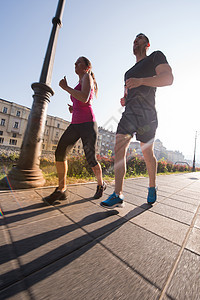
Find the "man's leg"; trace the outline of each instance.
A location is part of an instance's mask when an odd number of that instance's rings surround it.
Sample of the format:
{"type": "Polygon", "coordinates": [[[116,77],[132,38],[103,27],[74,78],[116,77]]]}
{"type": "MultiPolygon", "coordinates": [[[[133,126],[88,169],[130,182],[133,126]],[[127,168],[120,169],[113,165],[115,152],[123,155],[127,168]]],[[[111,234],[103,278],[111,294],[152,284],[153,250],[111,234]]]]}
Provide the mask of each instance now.
{"type": "Polygon", "coordinates": [[[115,161],[114,165],[115,175],[115,193],[119,195],[122,194],[123,184],[124,178],[126,171],[126,154],[128,146],[132,137],[133,136],[126,134],[128,135],[122,134],[118,134],[116,135],[115,152],[115,161]]]}
{"type": "Polygon", "coordinates": [[[146,143],[142,143],[142,142],[140,143],[142,151],[146,165],[149,176],[149,187],[154,187],[156,186],[156,182],[157,166],[157,162],[156,158],[154,154],[153,147],[153,143],[150,144],[146,143]]]}
{"type": "Polygon", "coordinates": [[[115,173],[115,190],[113,194],[109,196],[107,200],[101,202],[101,206],[106,207],[104,208],[112,209],[116,207],[124,207],[124,203],[123,200],[124,198],[122,194],[123,184],[124,178],[126,171],[126,152],[131,139],[131,135],[119,134],[116,135],[115,152],[115,161],[114,165],[115,173]]]}
{"type": "Polygon", "coordinates": [[[148,192],[147,201],[149,204],[153,204],[156,201],[157,197],[156,181],[157,165],[157,161],[154,154],[153,149],[153,143],[151,144],[145,143],[141,143],[141,147],[144,157],[147,169],[149,176],[149,185],[148,192]]]}

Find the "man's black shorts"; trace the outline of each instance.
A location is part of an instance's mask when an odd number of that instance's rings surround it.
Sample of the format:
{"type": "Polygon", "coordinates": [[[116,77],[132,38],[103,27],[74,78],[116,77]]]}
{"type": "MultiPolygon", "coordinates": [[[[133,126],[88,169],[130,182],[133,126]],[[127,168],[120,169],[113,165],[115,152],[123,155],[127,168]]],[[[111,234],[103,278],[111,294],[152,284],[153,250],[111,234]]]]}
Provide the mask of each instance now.
{"type": "Polygon", "coordinates": [[[136,135],[136,139],[139,141],[144,143],[153,142],[158,124],[156,111],[150,108],[142,108],[134,107],[134,105],[130,103],[126,106],[126,107],[119,122],[117,129],[117,133],[120,134],[130,134],[132,137],[135,133],[136,135]]]}

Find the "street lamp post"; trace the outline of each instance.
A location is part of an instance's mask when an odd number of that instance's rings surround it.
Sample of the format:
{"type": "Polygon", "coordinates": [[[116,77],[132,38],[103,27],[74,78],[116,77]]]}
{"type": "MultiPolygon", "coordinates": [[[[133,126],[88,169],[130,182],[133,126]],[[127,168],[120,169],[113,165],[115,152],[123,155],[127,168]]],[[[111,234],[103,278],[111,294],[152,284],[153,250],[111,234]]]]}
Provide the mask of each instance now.
{"type": "Polygon", "coordinates": [[[193,165],[192,172],[193,172],[197,171],[195,169],[195,163],[196,149],[196,144],[197,136],[197,132],[196,130],[195,137],[195,141],[194,152],[193,165]]]}
{"type": "Polygon", "coordinates": [[[45,126],[48,103],[50,102],[50,98],[54,93],[50,86],[51,84],[52,73],[55,55],[57,41],[59,29],[61,26],[62,15],[64,10],[65,0],[59,0],[55,16],[52,21],[53,25],[47,49],[43,65],[39,82],[33,83],[31,86],[34,92],[33,97],[33,102],[21,148],[19,160],[17,166],[12,168],[12,169],[7,176],[7,178],[12,188],[26,188],[43,186],[45,182],[41,169],[39,168],[42,142],[45,126]]]}

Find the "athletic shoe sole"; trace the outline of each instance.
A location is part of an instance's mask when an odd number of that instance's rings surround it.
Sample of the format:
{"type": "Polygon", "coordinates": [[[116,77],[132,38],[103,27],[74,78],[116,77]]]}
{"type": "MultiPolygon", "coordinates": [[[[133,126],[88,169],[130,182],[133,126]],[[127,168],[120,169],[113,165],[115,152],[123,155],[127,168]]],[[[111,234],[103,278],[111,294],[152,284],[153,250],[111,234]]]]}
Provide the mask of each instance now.
{"type": "Polygon", "coordinates": [[[105,208],[108,209],[112,209],[116,207],[123,208],[125,207],[125,203],[124,202],[120,203],[117,203],[111,206],[108,206],[104,205],[101,201],[100,205],[105,208]]]}

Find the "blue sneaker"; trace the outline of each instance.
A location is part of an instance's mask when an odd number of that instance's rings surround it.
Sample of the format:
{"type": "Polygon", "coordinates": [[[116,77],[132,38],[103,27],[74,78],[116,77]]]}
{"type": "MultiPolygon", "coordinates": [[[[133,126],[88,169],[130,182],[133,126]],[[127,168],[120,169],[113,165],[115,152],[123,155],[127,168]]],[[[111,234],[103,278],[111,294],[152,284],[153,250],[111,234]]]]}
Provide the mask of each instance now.
{"type": "Polygon", "coordinates": [[[114,209],[112,208],[118,207],[123,208],[125,205],[123,199],[124,201],[124,197],[125,196],[121,195],[122,196],[116,195],[115,191],[112,195],[111,194],[107,200],[101,202],[100,205],[105,208],[110,209],[114,209]]]}
{"type": "Polygon", "coordinates": [[[148,190],[147,202],[150,204],[156,203],[155,202],[157,198],[157,187],[149,187],[148,190]]]}

